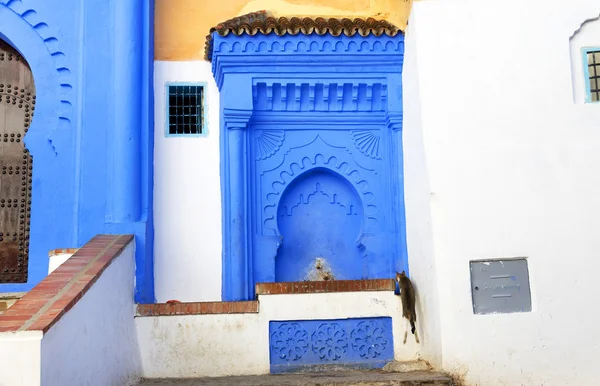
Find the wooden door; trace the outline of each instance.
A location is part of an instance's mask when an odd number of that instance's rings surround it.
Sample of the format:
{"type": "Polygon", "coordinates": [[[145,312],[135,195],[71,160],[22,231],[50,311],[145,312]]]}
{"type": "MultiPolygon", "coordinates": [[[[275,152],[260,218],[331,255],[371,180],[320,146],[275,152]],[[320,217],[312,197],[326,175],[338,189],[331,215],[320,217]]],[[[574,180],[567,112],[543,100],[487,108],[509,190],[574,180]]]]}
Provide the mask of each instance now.
{"type": "Polygon", "coordinates": [[[30,219],[32,170],[32,158],[24,144],[24,137],[30,125],[34,113],[35,103],[35,89],[32,73],[25,59],[11,46],[0,40],[0,201],[0,283],[27,283],[30,219]]]}

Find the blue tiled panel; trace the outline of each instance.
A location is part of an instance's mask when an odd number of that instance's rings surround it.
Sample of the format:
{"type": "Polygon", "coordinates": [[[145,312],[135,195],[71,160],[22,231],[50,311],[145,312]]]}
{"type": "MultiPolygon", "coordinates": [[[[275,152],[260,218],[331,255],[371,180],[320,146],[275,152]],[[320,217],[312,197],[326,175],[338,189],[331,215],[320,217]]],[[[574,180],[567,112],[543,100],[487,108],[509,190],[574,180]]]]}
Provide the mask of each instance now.
{"type": "Polygon", "coordinates": [[[269,325],[270,363],[271,373],[280,373],[330,365],[364,368],[381,368],[394,358],[392,321],[391,317],[377,317],[375,318],[362,318],[327,320],[279,321],[271,321],[269,325]]]}

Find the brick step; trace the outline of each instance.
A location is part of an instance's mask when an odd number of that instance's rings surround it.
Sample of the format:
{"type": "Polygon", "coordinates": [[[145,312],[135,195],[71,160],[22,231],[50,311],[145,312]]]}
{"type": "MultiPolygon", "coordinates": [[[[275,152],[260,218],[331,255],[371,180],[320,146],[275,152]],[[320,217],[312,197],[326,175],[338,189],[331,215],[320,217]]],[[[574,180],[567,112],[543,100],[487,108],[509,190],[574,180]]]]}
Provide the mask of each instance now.
{"type": "Polygon", "coordinates": [[[279,375],[239,376],[211,378],[185,379],[143,379],[138,385],[171,386],[188,386],[203,385],[226,386],[332,386],[348,385],[373,386],[424,386],[445,385],[450,386],[454,385],[452,378],[445,374],[431,371],[416,371],[399,373],[371,370],[373,371],[341,371],[310,373],[299,373],[279,375]]]}
{"type": "Polygon", "coordinates": [[[395,279],[364,279],[362,280],[345,280],[323,281],[288,282],[266,283],[257,283],[255,290],[257,295],[295,294],[324,293],[349,292],[376,291],[394,291],[396,287],[395,279]]]}
{"type": "MultiPolygon", "coordinates": [[[[299,295],[333,293],[364,292],[386,292],[395,291],[396,285],[394,279],[365,279],[360,280],[316,281],[294,282],[260,283],[255,286],[257,298],[263,295],[299,295]]],[[[259,313],[259,304],[258,300],[228,302],[224,301],[202,302],[182,302],[173,300],[166,303],[140,304],[136,305],[136,316],[158,316],[181,315],[224,314],[259,313]]]]}

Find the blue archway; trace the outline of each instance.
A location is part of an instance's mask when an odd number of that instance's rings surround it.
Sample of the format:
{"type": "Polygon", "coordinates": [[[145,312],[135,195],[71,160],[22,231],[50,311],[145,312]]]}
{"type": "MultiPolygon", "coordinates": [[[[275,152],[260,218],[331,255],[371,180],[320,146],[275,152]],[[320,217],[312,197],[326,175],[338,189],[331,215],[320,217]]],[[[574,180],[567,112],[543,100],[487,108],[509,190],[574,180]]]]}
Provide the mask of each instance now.
{"type": "Polygon", "coordinates": [[[278,252],[275,265],[275,280],[279,282],[288,282],[310,280],[339,280],[360,279],[368,276],[367,264],[361,262],[363,255],[356,246],[365,221],[363,205],[358,193],[350,183],[342,176],[325,168],[315,168],[304,173],[293,181],[286,189],[279,203],[277,217],[278,229],[284,241],[278,252]]]}
{"type": "Polygon", "coordinates": [[[4,4],[0,4],[0,38],[15,48],[27,61],[32,72],[37,91],[36,109],[30,129],[25,137],[25,143],[33,158],[33,180],[28,271],[28,282],[23,284],[8,284],[0,285],[0,292],[10,292],[27,291],[47,275],[48,263],[49,240],[67,245],[72,241],[69,229],[60,225],[56,220],[57,213],[63,211],[67,216],[71,211],[64,197],[42,190],[39,186],[56,187],[56,177],[52,170],[55,155],[47,142],[53,138],[53,133],[59,130],[69,130],[71,122],[71,94],[70,72],[63,60],[64,54],[51,46],[58,44],[58,38],[50,34],[47,24],[38,19],[36,11],[29,9],[19,12],[4,4]],[[34,25],[28,20],[36,20],[34,25]]]}

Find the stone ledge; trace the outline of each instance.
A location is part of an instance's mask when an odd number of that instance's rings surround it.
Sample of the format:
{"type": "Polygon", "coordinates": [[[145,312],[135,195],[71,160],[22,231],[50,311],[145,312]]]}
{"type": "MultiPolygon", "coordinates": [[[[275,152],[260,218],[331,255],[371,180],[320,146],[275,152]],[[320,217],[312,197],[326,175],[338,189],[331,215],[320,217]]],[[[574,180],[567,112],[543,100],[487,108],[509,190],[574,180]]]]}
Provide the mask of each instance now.
{"type": "Polygon", "coordinates": [[[136,317],[161,316],[188,315],[226,314],[258,313],[259,309],[258,301],[241,301],[237,302],[199,302],[181,303],[183,302],[148,304],[138,304],[136,307],[136,317]]]}
{"type": "Polygon", "coordinates": [[[378,291],[395,291],[396,285],[394,279],[373,279],[369,280],[345,280],[323,281],[290,282],[274,283],[257,283],[255,289],[257,295],[294,294],[324,293],[347,292],[378,291]]]}
{"type": "Polygon", "coordinates": [[[389,386],[393,385],[416,386],[425,386],[444,385],[451,386],[455,384],[450,376],[443,373],[430,371],[415,371],[407,373],[384,373],[377,371],[364,371],[351,370],[347,371],[331,371],[311,373],[300,373],[280,375],[236,376],[190,379],[142,379],[139,385],[174,386],[206,385],[223,386],[251,385],[272,386],[286,385],[291,386],[340,386],[344,385],[363,386],[389,386]]]}
{"type": "Polygon", "coordinates": [[[97,280],[105,270],[133,239],[133,235],[97,235],[65,262],[20,299],[11,307],[0,316],[0,332],[35,331],[47,332],[62,316],[74,306],[97,280]]]}

